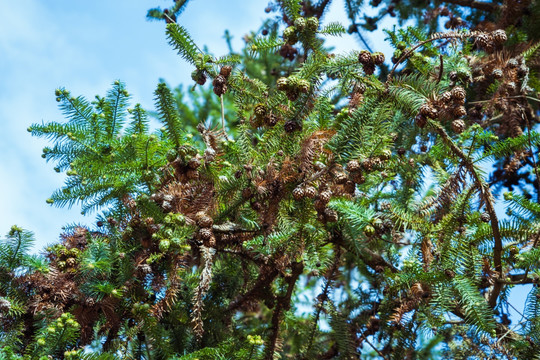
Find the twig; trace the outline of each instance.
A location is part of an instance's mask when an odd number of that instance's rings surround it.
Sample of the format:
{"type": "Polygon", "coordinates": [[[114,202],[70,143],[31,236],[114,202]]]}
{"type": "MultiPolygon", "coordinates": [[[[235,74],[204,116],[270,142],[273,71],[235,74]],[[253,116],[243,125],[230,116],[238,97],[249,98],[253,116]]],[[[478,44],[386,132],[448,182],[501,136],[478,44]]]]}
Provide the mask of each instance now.
{"type": "MultiPolygon", "coordinates": [[[[493,257],[494,266],[499,275],[499,279],[503,278],[502,259],[502,252],[503,248],[502,243],[502,238],[498,224],[498,219],[493,205],[492,196],[488,186],[477,173],[472,162],[452,140],[441,125],[434,121],[429,120],[430,125],[432,125],[451,149],[454,154],[461,159],[463,164],[472,176],[480,191],[480,194],[485,204],[486,210],[489,215],[494,238],[493,257]]],[[[489,305],[493,308],[496,304],[499,295],[502,289],[503,284],[499,282],[495,282],[491,293],[488,300],[489,305]]]]}
{"type": "Polygon", "coordinates": [[[371,344],[367,338],[368,337],[364,338],[364,341],[369,345],[378,353],[381,358],[385,360],[387,359],[381,351],[376,348],[373,344],[371,344]]]}
{"type": "Polygon", "coordinates": [[[420,42],[407,51],[404,51],[402,55],[394,65],[387,77],[387,85],[392,79],[393,75],[397,68],[400,63],[409,57],[413,54],[415,50],[428,43],[434,41],[444,39],[461,39],[470,37],[474,37],[482,33],[474,31],[472,32],[463,32],[435,33],[428,39],[420,42]]]}
{"type": "Polygon", "coordinates": [[[294,288],[297,280],[304,268],[302,263],[295,263],[291,264],[292,272],[291,276],[286,280],[288,284],[286,295],[279,297],[275,308],[272,317],[271,324],[272,322],[270,339],[266,349],[265,360],[272,360],[274,357],[274,353],[276,349],[276,343],[278,338],[280,321],[283,310],[287,311],[290,307],[290,303],[294,288]]]}
{"type": "Polygon", "coordinates": [[[225,139],[229,140],[228,139],[227,134],[225,128],[225,124],[224,126],[225,120],[224,108],[223,93],[221,96],[220,94],[221,112],[221,118],[222,130],[225,137],[225,139]]]}

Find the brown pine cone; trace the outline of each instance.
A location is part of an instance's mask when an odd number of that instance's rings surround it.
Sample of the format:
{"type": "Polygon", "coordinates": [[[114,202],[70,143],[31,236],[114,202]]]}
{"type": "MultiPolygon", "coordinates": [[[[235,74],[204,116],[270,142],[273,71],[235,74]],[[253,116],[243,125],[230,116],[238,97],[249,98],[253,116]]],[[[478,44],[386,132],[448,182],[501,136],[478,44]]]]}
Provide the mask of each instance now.
{"type": "Polygon", "coordinates": [[[331,191],[327,190],[320,193],[319,196],[320,201],[326,204],[327,203],[330,201],[332,195],[331,191]]]}
{"type": "Polygon", "coordinates": [[[287,98],[291,101],[293,101],[297,100],[299,96],[299,92],[298,89],[294,88],[290,89],[288,89],[286,93],[287,98]]]}
{"type": "Polygon", "coordinates": [[[422,116],[427,117],[432,119],[436,119],[438,115],[438,112],[436,108],[431,105],[432,104],[426,103],[428,104],[424,104],[420,107],[419,111],[422,116]]]}
{"type": "Polygon", "coordinates": [[[461,134],[465,129],[465,123],[464,121],[460,119],[457,119],[452,122],[452,128],[457,134],[461,134]]]}
{"type": "Polygon", "coordinates": [[[287,90],[288,86],[288,79],[284,77],[282,77],[277,80],[276,85],[277,89],[280,90],[284,91],[287,90]]]}
{"type": "Polygon", "coordinates": [[[256,106],[255,104],[254,110],[255,116],[260,119],[265,117],[267,113],[267,108],[264,104],[260,103],[259,102],[256,106]]]}
{"type": "Polygon", "coordinates": [[[305,196],[308,198],[313,198],[315,197],[317,193],[316,189],[312,186],[306,186],[305,191],[305,196]]]}
{"type": "Polygon", "coordinates": [[[329,222],[336,222],[338,219],[338,215],[336,211],[332,209],[328,208],[325,208],[324,212],[325,220],[329,222]]]}
{"type": "Polygon", "coordinates": [[[485,212],[481,214],[481,221],[485,222],[487,222],[485,223],[490,222],[491,219],[489,213],[485,212]]]}
{"type": "Polygon", "coordinates": [[[372,57],[372,62],[376,65],[380,65],[384,63],[385,57],[383,53],[381,52],[376,52],[374,53],[373,53],[371,57],[372,57]]]}
{"type": "Polygon", "coordinates": [[[332,175],[334,175],[335,181],[338,184],[344,184],[347,180],[347,176],[344,172],[338,171],[337,171],[332,175]]]}
{"type": "Polygon", "coordinates": [[[362,65],[373,64],[373,61],[372,56],[370,52],[366,50],[362,50],[359,54],[358,56],[358,60],[362,65]]]}
{"type": "Polygon", "coordinates": [[[360,169],[360,164],[357,160],[353,159],[354,160],[350,160],[347,164],[347,170],[351,172],[356,171],[360,169]]]}
{"type": "Polygon", "coordinates": [[[476,44],[487,52],[491,52],[493,50],[494,44],[494,39],[488,34],[481,34],[476,37],[476,44]]]}
{"type": "Polygon", "coordinates": [[[458,118],[465,116],[467,114],[466,110],[464,106],[457,106],[452,109],[452,111],[453,115],[458,118]]]}
{"type": "Polygon", "coordinates": [[[201,228],[199,231],[199,235],[201,239],[205,240],[209,240],[213,235],[212,230],[208,228],[201,228]]]}
{"type": "Polygon", "coordinates": [[[190,180],[194,180],[199,178],[199,173],[198,171],[193,169],[189,169],[186,173],[186,177],[190,180]]]}
{"type": "Polygon", "coordinates": [[[502,44],[507,41],[507,35],[505,31],[501,29],[499,29],[492,32],[491,31],[491,36],[496,44],[502,44]]]}
{"type": "Polygon", "coordinates": [[[451,101],[452,100],[452,96],[451,92],[447,91],[442,94],[441,93],[440,99],[443,103],[447,103],[451,101]]]}
{"type": "Polygon", "coordinates": [[[266,125],[272,127],[276,125],[278,123],[279,119],[277,116],[273,114],[270,114],[266,116],[264,120],[266,125]]]}
{"type": "Polygon", "coordinates": [[[305,197],[306,193],[305,194],[305,190],[302,186],[298,186],[293,190],[292,194],[295,200],[300,200],[305,197]]]}
{"type": "Polygon", "coordinates": [[[348,180],[343,184],[343,188],[346,193],[350,194],[354,194],[356,190],[356,186],[355,182],[351,181],[352,180],[348,180]]]}
{"type": "Polygon", "coordinates": [[[458,87],[453,88],[451,91],[452,99],[457,102],[461,104],[463,104],[466,97],[466,92],[463,88],[458,86],[458,87]]]}
{"type": "Polygon", "coordinates": [[[220,75],[224,76],[227,79],[231,73],[232,69],[232,67],[228,65],[224,65],[220,70],[220,75]]]}
{"type": "Polygon", "coordinates": [[[301,128],[300,123],[299,125],[296,121],[290,120],[284,124],[284,129],[287,133],[291,133],[297,130],[300,130],[301,128]]]}
{"type": "Polygon", "coordinates": [[[503,72],[502,70],[497,68],[492,71],[492,76],[496,79],[501,79],[503,76],[503,72]]]}
{"type": "Polygon", "coordinates": [[[246,200],[251,198],[253,196],[253,192],[252,192],[251,188],[244,188],[242,191],[241,196],[242,194],[242,198],[246,200]]]}
{"type": "Polygon", "coordinates": [[[208,228],[212,227],[213,223],[213,219],[207,215],[203,212],[199,212],[198,214],[197,212],[197,225],[202,228],[208,228]]]}

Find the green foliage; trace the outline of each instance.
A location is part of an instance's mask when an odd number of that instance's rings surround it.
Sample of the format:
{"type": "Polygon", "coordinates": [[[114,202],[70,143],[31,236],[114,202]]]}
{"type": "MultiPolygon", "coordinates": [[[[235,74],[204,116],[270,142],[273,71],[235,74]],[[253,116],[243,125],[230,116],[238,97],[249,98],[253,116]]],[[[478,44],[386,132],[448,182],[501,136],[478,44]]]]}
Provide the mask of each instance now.
{"type": "MultiPolygon", "coordinates": [[[[538,102],[528,87],[538,85],[535,80],[537,45],[526,46],[527,31],[509,28],[508,33],[455,30],[436,34],[442,9],[420,1],[385,4],[374,17],[361,16],[363,1],[345,1],[350,34],[373,30],[384,16],[398,13],[400,21],[425,18],[415,26],[387,31],[389,43],[396,49],[389,69],[383,54],[359,49],[333,56],[324,45],[324,36],[343,36],[346,27],[337,23],[321,24],[329,1],[280,1],[274,6],[282,15],[264,22],[262,35],[250,34],[240,55],[233,52],[228,34],[230,53],[218,58],[202,52],[184,28],[175,22],[188,1],[176,1],[169,10],[150,9],[148,18],[166,20],[169,43],[192,68],[195,85],[189,92],[159,83],[155,92],[155,112],[148,113],[164,126],[154,132],[146,112],[139,104],[129,109],[129,94],[118,80],[103,97],[91,102],[59,88],[55,93],[66,121],[31,125],[29,132],[53,142],[42,153],[58,172],[66,171],[66,183],[46,201],[61,206],[81,205],[82,213],[98,210],[96,227],[73,226],[41,255],[29,255],[33,234],[15,226],[0,244],[0,317],[7,319],[0,335],[0,359],[38,358],[87,359],[271,359],[288,357],[337,359],[366,358],[485,358],[489,356],[528,359],[539,355],[539,251],[540,211],[536,162],[538,102]],[[520,329],[509,322],[510,290],[531,284],[520,329]],[[516,190],[505,194],[506,218],[500,217],[498,190],[516,190]]],[[[497,21],[498,3],[477,3],[468,11],[452,3],[450,22],[462,15],[472,26],[482,20],[497,21]]],[[[505,14],[504,20],[511,26],[514,14],[505,14]]]]}

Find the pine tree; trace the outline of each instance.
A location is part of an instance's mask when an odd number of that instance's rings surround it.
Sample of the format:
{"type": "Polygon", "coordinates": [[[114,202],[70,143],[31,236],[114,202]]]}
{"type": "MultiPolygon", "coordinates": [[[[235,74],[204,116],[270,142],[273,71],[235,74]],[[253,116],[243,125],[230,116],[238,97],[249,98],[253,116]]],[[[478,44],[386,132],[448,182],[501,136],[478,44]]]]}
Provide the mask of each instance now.
{"type": "Polygon", "coordinates": [[[167,39],[193,70],[189,102],[182,87],[173,91],[162,81],[155,91],[155,113],[131,104],[125,84],[116,80],[106,95],[91,102],[60,88],[55,95],[68,122],[35,124],[28,130],[53,142],[41,155],[67,175],[65,184],[46,201],[57,206],[80,205],[83,212],[98,212],[95,225],[69,227],[59,243],[44,250],[43,256],[30,256],[33,234],[14,225],[0,245],[0,275],[1,359],[274,359],[286,357],[300,359],[379,359],[480,358],[534,359],[540,357],[540,249],[540,182],[536,160],[540,136],[534,129],[539,119],[539,48],[534,20],[540,9],[535,2],[475,2],[451,0],[436,6],[427,2],[387,1],[377,17],[359,20],[363,5],[360,1],[345,0],[350,32],[361,37],[387,15],[416,20],[418,25],[386,32],[395,51],[390,63],[381,52],[360,48],[336,55],[329,52],[323,40],[348,32],[343,24],[322,22],[330,1],[279,0],[266,10],[280,13],[251,35],[242,53],[215,57],[201,50],[184,27],[176,23],[188,1],[175,1],[171,9],[151,9],[148,18],[165,20],[167,39]],[[531,288],[522,305],[508,302],[511,289],[531,288]],[[521,319],[510,318],[510,308],[526,308],[521,319]],[[161,129],[150,129],[149,115],[163,123],[161,129]],[[448,17],[447,30],[437,33],[441,17],[448,17]],[[505,217],[495,210],[505,207],[505,217]]]}

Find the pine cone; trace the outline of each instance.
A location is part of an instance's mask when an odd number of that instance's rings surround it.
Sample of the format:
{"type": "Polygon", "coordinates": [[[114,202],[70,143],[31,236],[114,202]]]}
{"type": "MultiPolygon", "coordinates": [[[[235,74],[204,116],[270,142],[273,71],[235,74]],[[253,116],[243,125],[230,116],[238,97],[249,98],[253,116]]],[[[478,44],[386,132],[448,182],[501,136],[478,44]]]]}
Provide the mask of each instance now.
{"type": "Polygon", "coordinates": [[[294,26],[290,26],[286,28],[283,33],[283,37],[287,44],[294,45],[298,40],[298,38],[296,33],[296,29],[294,26]]]}
{"type": "Polygon", "coordinates": [[[11,308],[11,303],[5,298],[1,297],[0,300],[0,313],[7,313],[11,308]]]}
{"type": "Polygon", "coordinates": [[[276,125],[278,123],[279,119],[276,115],[272,114],[270,114],[265,117],[265,124],[268,126],[272,127],[276,125]]]}
{"type": "Polygon", "coordinates": [[[213,90],[216,95],[220,96],[224,94],[227,90],[226,79],[223,75],[218,75],[213,81],[213,90]]]}
{"type": "Polygon", "coordinates": [[[290,44],[286,43],[287,44],[282,45],[279,51],[279,55],[288,60],[293,61],[295,57],[298,52],[298,50],[290,44]]]}
{"type": "Polygon", "coordinates": [[[383,53],[379,52],[376,52],[372,54],[372,62],[376,65],[380,65],[384,63],[385,57],[383,53]]]}
{"type": "Polygon", "coordinates": [[[490,222],[491,219],[489,213],[485,212],[481,214],[481,221],[486,222],[486,223],[490,222]]]}
{"type": "Polygon", "coordinates": [[[347,164],[347,170],[351,172],[356,171],[360,169],[360,164],[357,160],[353,159],[354,160],[350,160],[347,164]]]}
{"type": "Polygon", "coordinates": [[[203,212],[198,212],[196,218],[197,216],[197,225],[202,228],[211,228],[213,224],[213,219],[205,213],[203,212]]]}
{"type": "Polygon", "coordinates": [[[492,71],[492,76],[496,79],[501,79],[503,76],[503,72],[502,70],[497,68],[492,71]]]}
{"type": "Polygon", "coordinates": [[[325,208],[324,212],[325,220],[329,222],[336,222],[338,219],[338,215],[336,211],[332,209],[328,208],[325,208]]]}
{"type": "Polygon", "coordinates": [[[326,206],[328,202],[325,202],[320,199],[316,199],[313,204],[315,209],[316,209],[318,213],[323,213],[326,206]]]}
{"type": "Polygon", "coordinates": [[[356,186],[355,182],[351,181],[352,180],[348,180],[343,184],[343,188],[346,193],[350,194],[354,194],[356,190],[356,186]]]}
{"type": "Polygon", "coordinates": [[[422,152],[426,152],[427,150],[427,146],[424,144],[423,143],[420,147],[420,151],[422,152]]]}
{"type": "Polygon", "coordinates": [[[464,106],[457,106],[452,109],[452,111],[453,115],[458,118],[465,116],[467,114],[466,110],[464,106]]]}
{"type": "Polygon", "coordinates": [[[228,65],[224,65],[220,70],[220,75],[224,76],[226,79],[230,76],[232,69],[232,67],[228,65]]]}
{"type": "Polygon", "coordinates": [[[424,104],[420,107],[419,111],[422,116],[427,117],[432,119],[436,119],[438,115],[438,113],[437,109],[430,104],[428,103],[429,104],[424,104]]]}
{"type": "Polygon", "coordinates": [[[199,231],[199,235],[201,239],[206,240],[210,240],[211,237],[212,239],[213,234],[211,229],[207,228],[201,228],[199,231]]]}
{"type": "Polygon", "coordinates": [[[490,51],[493,47],[493,40],[491,36],[487,34],[481,34],[476,37],[476,44],[480,47],[486,50],[486,51],[490,51]]]}
{"type": "Polygon", "coordinates": [[[449,278],[454,278],[456,274],[454,273],[456,272],[450,269],[445,269],[444,271],[445,275],[449,278]]]}
{"type": "Polygon", "coordinates": [[[305,196],[308,198],[313,198],[315,197],[317,193],[316,189],[312,186],[307,186],[305,189],[305,196]]]}
{"type": "Polygon", "coordinates": [[[514,58],[513,58],[509,60],[508,60],[507,64],[506,64],[508,68],[513,69],[518,67],[519,66],[519,62],[514,58]]]}
{"type": "Polygon", "coordinates": [[[313,32],[317,31],[317,30],[319,26],[319,20],[315,17],[309,17],[308,19],[307,17],[306,23],[307,29],[313,32]]]}
{"type": "Polygon", "coordinates": [[[502,44],[507,41],[507,36],[505,31],[501,29],[500,29],[493,31],[491,34],[491,36],[496,44],[502,44]]]}
{"type": "Polygon", "coordinates": [[[331,198],[332,194],[331,191],[330,191],[327,190],[320,193],[319,196],[320,201],[324,203],[325,204],[329,202],[331,198]]]}
{"type": "Polygon", "coordinates": [[[302,17],[297,17],[294,22],[294,26],[300,31],[301,31],[305,28],[306,24],[306,19],[302,17]]]}
{"type": "Polygon", "coordinates": [[[360,52],[358,58],[359,63],[360,63],[363,65],[373,64],[373,60],[370,52],[366,50],[364,50],[360,52]]]}
{"type": "MultiPolygon", "coordinates": [[[[195,157],[194,157],[190,159],[188,163],[188,167],[191,169],[195,169],[199,168],[201,164],[200,159],[201,158],[195,157]]],[[[174,199],[171,196],[171,199],[166,199],[164,200],[171,201],[174,199]]]]}
{"type": "Polygon", "coordinates": [[[452,100],[452,96],[451,92],[447,91],[440,96],[440,100],[444,103],[447,103],[451,101],[452,100]]]}
{"type": "Polygon", "coordinates": [[[347,175],[343,172],[339,171],[335,171],[333,175],[334,175],[335,181],[338,184],[343,184],[348,180],[347,175]]]}
{"type": "Polygon", "coordinates": [[[199,178],[199,173],[198,171],[193,169],[189,169],[186,173],[186,177],[190,180],[195,180],[199,178]]]}
{"type": "Polygon", "coordinates": [[[203,71],[196,70],[192,72],[191,76],[194,81],[198,84],[200,85],[204,85],[206,81],[206,76],[203,71]]]}
{"type": "Polygon", "coordinates": [[[517,70],[517,75],[521,78],[525,76],[529,73],[529,68],[524,64],[520,66],[519,66],[517,70]]]}
{"type": "Polygon", "coordinates": [[[362,163],[362,168],[366,171],[372,171],[374,166],[374,162],[373,158],[367,158],[369,159],[365,159],[362,163]]]}
{"type": "Polygon", "coordinates": [[[457,119],[452,122],[452,128],[457,134],[461,134],[465,129],[465,123],[463,120],[457,119]]]}
{"type": "Polygon", "coordinates": [[[295,199],[296,200],[300,200],[305,197],[305,190],[302,186],[298,186],[293,190],[292,194],[295,199]]]}
{"type": "Polygon", "coordinates": [[[267,113],[267,108],[264,104],[260,103],[258,103],[254,108],[254,112],[257,118],[261,119],[265,117],[267,113]]]}
{"type": "Polygon", "coordinates": [[[290,120],[284,124],[284,129],[287,133],[291,133],[297,130],[300,130],[301,127],[296,121],[290,120]]]}
{"type": "Polygon", "coordinates": [[[308,93],[310,89],[310,85],[309,81],[305,80],[306,79],[301,79],[298,84],[298,90],[303,93],[308,93]]]}
{"type": "Polygon", "coordinates": [[[220,86],[218,85],[214,85],[213,89],[214,93],[218,96],[220,96],[226,93],[227,89],[227,85],[225,84],[220,86]]]}
{"type": "Polygon", "coordinates": [[[466,97],[466,91],[461,87],[456,87],[451,90],[452,99],[460,104],[463,104],[466,97]]]}

